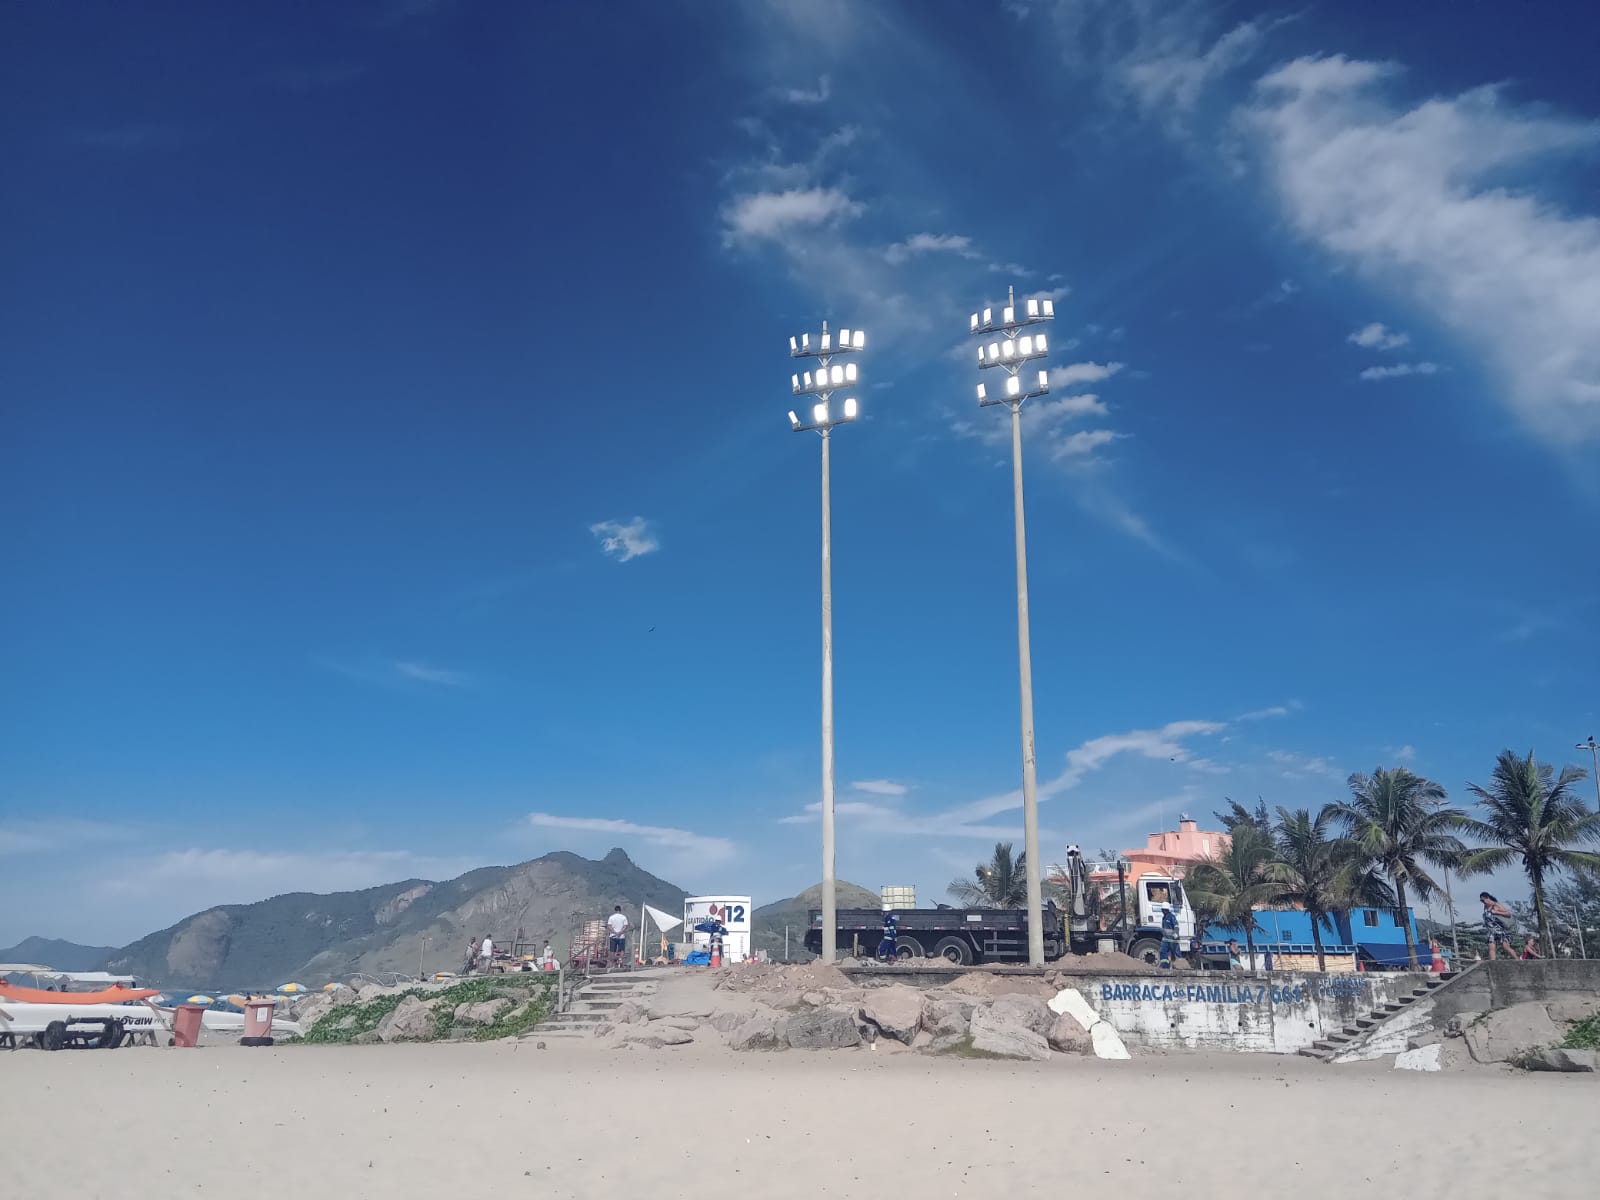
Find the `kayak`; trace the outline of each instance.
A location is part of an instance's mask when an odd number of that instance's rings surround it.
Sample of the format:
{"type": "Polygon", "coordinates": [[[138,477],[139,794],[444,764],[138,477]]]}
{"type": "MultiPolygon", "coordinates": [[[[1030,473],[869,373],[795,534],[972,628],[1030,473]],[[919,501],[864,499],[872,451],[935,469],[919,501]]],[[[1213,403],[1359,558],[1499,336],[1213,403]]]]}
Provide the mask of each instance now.
{"type": "Polygon", "coordinates": [[[27,987],[0,982],[0,1001],[35,1004],[50,1004],[82,1006],[100,1004],[117,1004],[129,1001],[143,1000],[160,994],[159,989],[145,989],[116,987],[94,992],[62,992],[27,987]]]}

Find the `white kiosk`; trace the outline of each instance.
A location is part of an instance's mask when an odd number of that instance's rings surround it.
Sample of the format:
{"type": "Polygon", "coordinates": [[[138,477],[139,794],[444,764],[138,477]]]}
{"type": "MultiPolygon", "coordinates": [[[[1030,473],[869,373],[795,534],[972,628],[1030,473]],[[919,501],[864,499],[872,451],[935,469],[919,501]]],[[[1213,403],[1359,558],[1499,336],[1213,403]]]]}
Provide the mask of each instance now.
{"type": "Polygon", "coordinates": [[[710,934],[694,930],[695,925],[715,916],[728,930],[723,941],[724,959],[725,963],[741,963],[750,957],[753,907],[749,896],[702,896],[686,898],[684,902],[684,921],[686,934],[691,938],[695,949],[710,949],[710,934]]]}

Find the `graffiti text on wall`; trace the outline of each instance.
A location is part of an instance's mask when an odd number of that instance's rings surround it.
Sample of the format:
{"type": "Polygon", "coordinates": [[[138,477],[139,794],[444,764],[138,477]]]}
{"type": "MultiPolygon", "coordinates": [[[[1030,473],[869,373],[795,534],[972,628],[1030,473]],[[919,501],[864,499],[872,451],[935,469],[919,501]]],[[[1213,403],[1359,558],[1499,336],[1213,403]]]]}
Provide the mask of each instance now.
{"type": "Polygon", "coordinates": [[[1305,985],[1284,986],[1260,984],[1174,984],[1130,983],[1103,983],[1101,993],[1102,1001],[1123,1000],[1159,1002],[1174,1001],[1233,1004],[1259,1004],[1269,1000],[1274,1004],[1301,1003],[1307,998],[1305,985]]]}

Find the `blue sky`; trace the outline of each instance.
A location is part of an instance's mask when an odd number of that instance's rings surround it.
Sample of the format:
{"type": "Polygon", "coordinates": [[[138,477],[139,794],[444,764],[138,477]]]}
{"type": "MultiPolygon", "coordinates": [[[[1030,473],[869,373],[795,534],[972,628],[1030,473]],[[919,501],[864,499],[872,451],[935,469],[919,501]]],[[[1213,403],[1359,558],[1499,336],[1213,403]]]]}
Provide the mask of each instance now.
{"type": "Polygon", "coordinates": [[[198,5],[13,6],[0,45],[0,300],[0,556],[0,945],[30,932],[120,943],[208,905],[619,846],[683,887],[778,898],[818,878],[818,443],[788,432],[788,336],[831,323],[867,329],[860,420],[833,440],[840,874],[869,886],[914,882],[929,896],[1020,826],[1011,504],[1004,411],[976,408],[966,316],[1007,289],[1056,297],[1052,396],[1025,411],[1034,659],[1044,844],[1128,847],[1184,810],[1206,817],[1228,797],[1310,807],[1340,795],[1348,771],[1404,763],[1462,793],[1507,745],[1574,762],[1573,742],[1598,731],[1600,471],[1600,93],[1589,52],[1598,28],[1578,7],[1057,3],[497,5],[399,0],[245,13],[198,5]]]}

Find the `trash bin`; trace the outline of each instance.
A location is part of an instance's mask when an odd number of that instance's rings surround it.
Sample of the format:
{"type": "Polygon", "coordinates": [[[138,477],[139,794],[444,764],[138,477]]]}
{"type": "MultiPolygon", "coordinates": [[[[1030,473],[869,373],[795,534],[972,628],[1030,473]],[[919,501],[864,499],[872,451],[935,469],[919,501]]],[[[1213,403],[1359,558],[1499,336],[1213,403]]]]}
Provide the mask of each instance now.
{"type": "Polygon", "coordinates": [[[176,1007],[173,1025],[173,1044],[177,1047],[196,1047],[201,1029],[204,1006],[188,1004],[183,1004],[176,1007]]]}
{"type": "Polygon", "coordinates": [[[244,1005],[244,1034],[240,1044],[244,1046],[270,1046],[274,1042],[271,1035],[273,1014],[276,1003],[270,999],[263,1000],[247,1000],[244,1005]]]}

